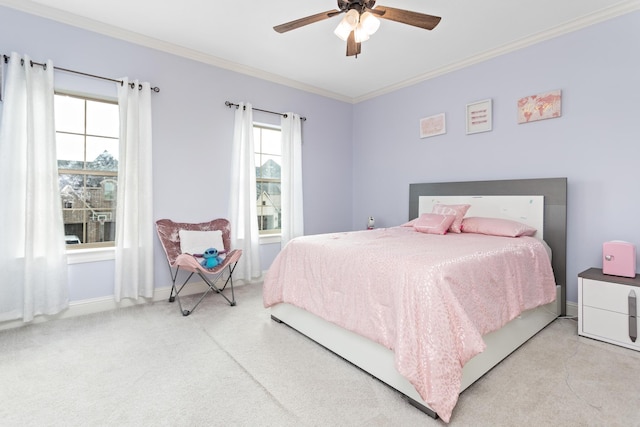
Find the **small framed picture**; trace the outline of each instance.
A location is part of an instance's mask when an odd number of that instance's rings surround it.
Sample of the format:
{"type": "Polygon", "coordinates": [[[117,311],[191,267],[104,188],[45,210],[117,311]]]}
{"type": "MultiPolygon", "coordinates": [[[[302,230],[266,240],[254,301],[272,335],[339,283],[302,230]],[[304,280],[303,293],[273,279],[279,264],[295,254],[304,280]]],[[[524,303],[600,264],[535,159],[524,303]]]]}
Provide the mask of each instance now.
{"type": "Polygon", "coordinates": [[[492,99],[488,99],[468,104],[466,107],[466,134],[472,134],[481,132],[492,131],[492,99]]]}
{"type": "Polygon", "coordinates": [[[445,113],[442,113],[428,117],[420,119],[420,138],[425,138],[443,134],[446,133],[446,128],[445,113]]]}
{"type": "Polygon", "coordinates": [[[562,95],[561,90],[556,90],[548,92],[520,98],[517,103],[518,109],[518,124],[526,123],[553,118],[561,117],[561,107],[562,95]]]}

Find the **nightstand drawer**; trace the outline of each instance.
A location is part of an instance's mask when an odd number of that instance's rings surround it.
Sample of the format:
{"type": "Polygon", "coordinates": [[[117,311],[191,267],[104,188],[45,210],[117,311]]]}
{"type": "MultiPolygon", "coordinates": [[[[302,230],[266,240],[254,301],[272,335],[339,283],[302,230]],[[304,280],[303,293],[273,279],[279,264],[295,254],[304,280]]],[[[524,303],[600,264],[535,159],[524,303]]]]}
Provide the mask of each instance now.
{"type": "Polygon", "coordinates": [[[626,316],[629,312],[629,302],[628,298],[631,291],[634,290],[637,299],[640,300],[640,290],[638,287],[600,281],[589,279],[582,279],[582,305],[624,314],[626,316]]]}
{"type": "MultiPolygon", "coordinates": [[[[582,335],[622,346],[636,350],[640,350],[640,337],[636,342],[632,342],[629,336],[629,317],[625,314],[584,306],[582,310],[582,316],[580,320],[581,323],[582,335]]],[[[640,326],[636,317],[636,327],[640,326]]]]}
{"type": "Polygon", "coordinates": [[[639,323],[637,316],[637,303],[640,299],[640,276],[629,278],[604,275],[600,269],[591,268],[578,275],[578,334],[635,350],[640,351],[639,323]],[[630,334],[636,337],[636,343],[631,339],[630,334]],[[635,299],[629,299],[630,295],[635,295],[635,299]]]}

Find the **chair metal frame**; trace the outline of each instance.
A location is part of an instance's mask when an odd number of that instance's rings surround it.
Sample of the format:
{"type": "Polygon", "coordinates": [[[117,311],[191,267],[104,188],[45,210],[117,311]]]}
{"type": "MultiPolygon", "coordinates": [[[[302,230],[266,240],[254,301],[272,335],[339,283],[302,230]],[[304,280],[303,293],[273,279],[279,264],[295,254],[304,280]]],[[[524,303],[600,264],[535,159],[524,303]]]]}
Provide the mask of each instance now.
{"type": "Polygon", "coordinates": [[[156,230],[160,241],[166,254],[172,281],[172,285],[169,302],[178,301],[179,308],[183,316],[187,316],[193,312],[207,295],[212,291],[219,294],[232,306],[236,306],[233,284],[233,273],[242,254],[241,250],[230,250],[230,222],[222,217],[205,223],[180,223],[167,219],[156,220],[156,230]],[[180,253],[180,245],[179,230],[193,230],[202,231],[221,230],[225,256],[219,265],[212,269],[207,269],[201,265],[198,259],[193,254],[180,253]],[[183,308],[180,298],[180,294],[195,273],[208,285],[206,292],[201,295],[195,305],[189,309],[183,308]],[[181,285],[176,285],[180,271],[190,272],[188,276],[181,285]],[[227,270],[229,274],[221,288],[216,285],[224,276],[227,270]],[[227,297],[223,292],[230,285],[231,298],[227,297]]]}

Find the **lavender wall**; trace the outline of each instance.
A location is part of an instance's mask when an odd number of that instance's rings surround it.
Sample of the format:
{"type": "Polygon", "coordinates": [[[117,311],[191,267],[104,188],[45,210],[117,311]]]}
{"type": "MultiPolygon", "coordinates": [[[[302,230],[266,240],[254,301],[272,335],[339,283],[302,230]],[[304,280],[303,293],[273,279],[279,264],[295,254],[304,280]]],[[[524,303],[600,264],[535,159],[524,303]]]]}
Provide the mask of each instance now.
{"type": "MultiPolygon", "coordinates": [[[[569,185],[568,300],[577,301],[577,273],[591,266],[601,266],[601,242],[618,238],[640,244],[640,227],[636,226],[632,215],[640,210],[636,187],[640,175],[636,166],[640,151],[638,137],[640,57],[636,54],[640,37],[640,13],[636,12],[361,103],[354,106],[68,26],[0,6],[0,53],[20,52],[40,61],[50,58],[59,66],[112,77],[126,76],[146,80],[162,89],[154,98],[154,216],[186,221],[197,221],[227,215],[230,152],[233,112],[224,106],[224,100],[251,102],[255,106],[278,111],[294,111],[310,118],[304,125],[305,232],[309,234],[364,228],[367,216],[374,215],[378,226],[391,226],[406,221],[408,214],[408,183],[422,182],[550,177],[568,177],[569,185]],[[516,124],[515,102],[520,97],[555,89],[563,89],[562,118],[521,125],[516,124]],[[493,99],[493,131],[465,136],[465,104],[488,98],[493,99]],[[418,138],[418,119],[443,112],[447,115],[447,134],[422,140],[418,138]],[[215,180],[214,191],[205,193],[200,186],[215,180]]],[[[113,294],[113,261],[70,265],[71,299],[79,300],[113,294]]],[[[111,83],[57,72],[56,88],[84,93],[116,96],[111,83]]],[[[169,280],[160,247],[156,244],[156,286],[168,286],[169,280]]],[[[263,268],[267,268],[279,249],[279,245],[262,246],[263,268]]],[[[278,117],[256,113],[254,119],[272,124],[278,117]]]]}
{"type": "Polygon", "coordinates": [[[374,215],[378,226],[398,225],[408,219],[408,183],[551,177],[568,177],[568,234],[567,265],[568,301],[577,301],[577,274],[590,266],[601,267],[601,242],[615,239],[626,240],[640,246],[640,229],[635,220],[636,213],[640,212],[638,159],[640,155],[640,102],[640,57],[638,51],[640,36],[640,12],[635,12],[388,94],[354,105],[354,123],[361,124],[354,128],[353,150],[353,228],[362,228],[368,215],[374,215]],[[516,101],[521,97],[555,89],[562,89],[562,118],[518,125],[516,121],[516,101]],[[488,98],[493,99],[493,128],[491,132],[465,135],[465,104],[488,98]],[[425,139],[419,139],[418,119],[445,112],[447,134],[425,139]]]}
{"type": "MultiPolygon", "coordinates": [[[[351,125],[352,105],[143,47],[9,9],[0,7],[0,53],[8,54],[12,51],[27,54],[36,61],[51,59],[57,66],[115,78],[123,76],[148,81],[161,88],[161,92],[153,95],[154,173],[154,218],[166,217],[181,221],[202,221],[227,215],[230,175],[230,161],[234,111],[224,106],[225,100],[250,102],[256,107],[276,111],[293,111],[309,118],[303,125],[303,156],[305,207],[305,231],[309,234],[351,229],[351,125]]],[[[69,265],[71,300],[79,300],[113,295],[113,261],[69,265]]],[[[66,73],[56,72],[56,89],[116,97],[115,84],[66,73]]],[[[156,287],[170,286],[170,280],[160,245],[156,241],[156,287]]],[[[263,268],[267,269],[279,249],[279,245],[262,245],[263,268]]],[[[278,116],[255,112],[253,119],[267,123],[279,123],[278,116]]]]}

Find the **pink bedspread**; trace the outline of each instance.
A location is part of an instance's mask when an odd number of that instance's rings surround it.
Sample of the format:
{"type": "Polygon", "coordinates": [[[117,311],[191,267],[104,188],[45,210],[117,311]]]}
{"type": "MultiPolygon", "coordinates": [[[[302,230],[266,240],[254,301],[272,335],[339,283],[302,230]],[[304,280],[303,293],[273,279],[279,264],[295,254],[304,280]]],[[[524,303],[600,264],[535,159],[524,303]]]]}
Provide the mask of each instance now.
{"type": "Polygon", "coordinates": [[[435,235],[420,233],[408,226],[381,229],[300,237],[291,241],[278,255],[265,277],[263,294],[265,307],[284,302],[295,305],[338,325],[375,341],[394,351],[396,369],[413,384],[424,400],[447,423],[458,398],[464,364],[486,348],[481,335],[498,329],[524,311],[553,301],[556,297],[555,282],[548,256],[543,245],[532,237],[509,238],[467,233],[459,234],[435,235]]]}

